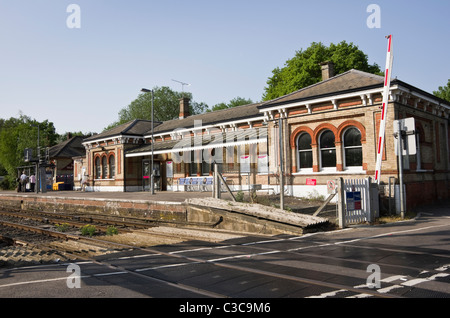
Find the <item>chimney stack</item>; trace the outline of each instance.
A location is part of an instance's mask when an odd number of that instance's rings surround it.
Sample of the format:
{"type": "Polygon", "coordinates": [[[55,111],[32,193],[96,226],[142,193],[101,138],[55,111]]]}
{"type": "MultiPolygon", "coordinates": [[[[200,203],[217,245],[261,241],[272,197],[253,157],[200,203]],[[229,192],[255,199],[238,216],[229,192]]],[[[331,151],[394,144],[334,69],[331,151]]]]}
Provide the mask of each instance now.
{"type": "Polygon", "coordinates": [[[330,61],[325,61],[327,62],[320,63],[322,72],[322,81],[325,80],[326,80],[334,76],[334,63],[330,61]]]}
{"type": "Polygon", "coordinates": [[[190,115],[189,106],[189,98],[188,98],[185,97],[180,99],[180,108],[179,119],[183,119],[189,116],[190,115]]]}

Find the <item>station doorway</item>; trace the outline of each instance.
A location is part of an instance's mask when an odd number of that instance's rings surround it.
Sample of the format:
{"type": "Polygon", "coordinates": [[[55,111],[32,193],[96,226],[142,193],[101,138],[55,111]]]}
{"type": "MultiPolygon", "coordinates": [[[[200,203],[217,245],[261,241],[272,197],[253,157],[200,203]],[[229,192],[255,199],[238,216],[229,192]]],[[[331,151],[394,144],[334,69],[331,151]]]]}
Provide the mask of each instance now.
{"type": "MultiPolygon", "coordinates": [[[[149,159],[144,159],[142,162],[142,173],[143,171],[142,179],[142,183],[143,191],[151,191],[151,160],[149,159]]],[[[161,189],[161,182],[160,165],[160,161],[154,161],[153,163],[154,177],[154,187],[155,191],[160,191],[161,189]]]]}

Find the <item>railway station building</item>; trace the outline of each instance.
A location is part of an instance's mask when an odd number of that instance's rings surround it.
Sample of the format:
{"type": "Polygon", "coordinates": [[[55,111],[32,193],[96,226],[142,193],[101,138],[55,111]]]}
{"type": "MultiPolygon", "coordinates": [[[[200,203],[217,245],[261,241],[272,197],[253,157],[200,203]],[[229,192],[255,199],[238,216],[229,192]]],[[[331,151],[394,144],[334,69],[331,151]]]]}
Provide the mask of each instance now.
{"type": "MultiPolygon", "coordinates": [[[[189,115],[189,99],[180,100],[180,118],[156,124],[152,133],[150,120],[135,120],[83,140],[86,156],[75,157],[74,168],[75,185],[79,187],[83,175],[87,178],[86,191],[148,191],[150,187],[150,169],[153,157],[155,188],[160,191],[207,191],[215,162],[232,191],[245,190],[255,187],[276,193],[280,191],[280,167],[283,167],[285,194],[301,197],[307,197],[327,194],[327,181],[338,178],[365,179],[375,175],[378,132],[380,123],[384,77],[378,76],[353,69],[334,77],[332,64],[324,64],[322,68],[322,81],[273,100],[197,115],[189,115]]],[[[394,120],[414,118],[413,138],[416,142],[415,153],[403,155],[403,177],[408,208],[421,204],[450,197],[450,138],[449,125],[450,103],[398,79],[392,79],[386,116],[386,129],[380,182],[381,188],[398,181],[399,165],[395,151],[394,120]]]]}

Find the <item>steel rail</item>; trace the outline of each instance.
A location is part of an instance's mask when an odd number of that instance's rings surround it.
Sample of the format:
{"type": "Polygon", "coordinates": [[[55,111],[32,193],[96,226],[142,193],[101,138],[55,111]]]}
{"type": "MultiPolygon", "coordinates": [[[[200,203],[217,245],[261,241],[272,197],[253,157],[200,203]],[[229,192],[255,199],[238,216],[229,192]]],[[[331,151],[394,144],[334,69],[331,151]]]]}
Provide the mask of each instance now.
{"type": "MultiPolygon", "coordinates": [[[[75,259],[89,261],[98,265],[105,266],[109,268],[125,272],[132,275],[148,280],[191,292],[201,295],[214,298],[227,298],[227,296],[221,294],[195,287],[179,283],[175,283],[164,279],[154,277],[130,270],[120,266],[110,264],[104,261],[97,260],[92,257],[77,254],[56,248],[51,248],[67,256],[73,256],[75,259]]],[[[16,228],[23,230],[59,238],[68,239],[82,240],[104,245],[112,245],[140,250],[142,249],[134,246],[86,237],[81,237],[74,235],[66,234],[27,225],[9,222],[0,221],[0,225],[16,228]]],[[[35,247],[47,249],[49,248],[43,244],[31,244],[35,247]]],[[[9,242],[16,242],[15,238],[7,237],[3,237],[8,239],[9,242]]]]}
{"type": "Polygon", "coordinates": [[[0,211],[0,214],[11,215],[11,216],[18,215],[22,215],[25,217],[31,217],[31,215],[39,215],[43,217],[59,218],[63,219],[82,220],[86,222],[91,222],[130,227],[139,228],[144,228],[160,226],[162,224],[166,224],[178,226],[195,226],[209,228],[213,228],[223,221],[222,217],[216,222],[212,223],[196,222],[187,222],[164,220],[148,219],[131,217],[127,216],[103,215],[100,216],[96,215],[80,213],[76,214],[70,213],[72,214],[40,211],[26,211],[22,212],[0,211]]]}
{"type": "MultiPolygon", "coordinates": [[[[73,239],[77,240],[81,239],[89,241],[93,243],[113,245],[118,247],[143,251],[166,256],[171,258],[175,258],[195,264],[208,264],[223,268],[245,272],[281,279],[312,285],[330,288],[340,290],[342,289],[359,294],[367,294],[375,297],[384,298],[402,298],[400,296],[387,293],[381,294],[376,291],[364,288],[355,288],[351,286],[306,278],[287,274],[283,274],[270,271],[257,269],[257,268],[221,262],[217,260],[211,260],[171,253],[158,250],[158,249],[146,247],[138,247],[126,244],[108,241],[90,237],[81,237],[43,229],[25,225],[0,221],[0,225],[17,227],[21,229],[28,229],[35,232],[67,239],[73,239]]],[[[123,268],[123,267],[112,265],[104,261],[100,262],[90,258],[86,258],[99,264],[103,264],[109,266],[132,273],[138,274],[140,277],[147,276],[154,280],[164,282],[164,280],[123,268]]],[[[194,287],[166,281],[174,286],[179,286],[183,289],[190,289],[194,287]]],[[[207,293],[216,294],[208,291],[207,293]]],[[[224,297],[222,294],[218,297],[224,297]]]]}
{"type": "Polygon", "coordinates": [[[8,227],[10,227],[40,234],[47,236],[63,239],[67,240],[69,239],[78,240],[79,238],[78,236],[70,234],[67,234],[59,232],[41,228],[33,226],[22,224],[11,222],[4,221],[0,220],[0,225],[8,227]]]}

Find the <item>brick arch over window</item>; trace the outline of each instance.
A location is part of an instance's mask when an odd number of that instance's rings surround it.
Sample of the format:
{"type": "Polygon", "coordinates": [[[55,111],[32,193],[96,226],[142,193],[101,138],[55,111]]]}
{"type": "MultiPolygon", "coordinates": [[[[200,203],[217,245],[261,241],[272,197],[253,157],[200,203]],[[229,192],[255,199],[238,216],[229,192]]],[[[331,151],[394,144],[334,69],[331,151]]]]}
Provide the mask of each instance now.
{"type": "Polygon", "coordinates": [[[350,127],[354,127],[358,129],[360,131],[361,135],[361,143],[365,143],[366,141],[366,132],[365,128],[360,122],[353,120],[349,120],[339,125],[337,129],[336,138],[336,142],[341,142],[342,140],[342,135],[345,130],[350,127]]]}
{"type": "Polygon", "coordinates": [[[102,179],[106,179],[108,176],[108,158],[106,154],[103,154],[101,158],[102,175],[102,179]]]}
{"type": "Polygon", "coordinates": [[[332,131],[335,136],[335,142],[341,141],[340,140],[340,138],[338,138],[337,129],[334,125],[327,123],[322,123],[314,129],[314,132],[312,138],[312,142],[315,144],[319,144],[319,140],[318,139],[320,135],[324,130],[328,130],[332,131]]]}
{"type": "Polygon", "coordinates": [[[100,161],[102,156],[100,153],[96,153],[95,155],[94,153],[94,161],[98,158],[100,158],[100,161]]]}
{"type": "Polygon", "coordinates": [[[314,142],[314,141],[313,137],[314,133],[312,129],[306,126],[299,126],[301,127],[297,127],[292,133],[290,137],[290,144],[291,148],[295,148],[296,146],[296,142],[297,138],[300,134],[304,132],[308,133],[311,137],[312,141],[313,144],[314,142]]]}
{"type": "Polygon", "coordinates": [[[113,151],[107,155],[108,173],[109,178],[114,178],[116,174],[116,157],[113,151]]]}
{"type": "Polygon", "coordinates": [[[103,160],[106,159],[107,161],[108,157],[107,154],[102,154],[101,156],[101,160],[103,164],[103,160]]]}
{"type": "Polygon", "coordinates": [[[110,152],[107,154],[106,155],[109,163],[109,159],[112,155],[113,156],[115,157],[115,153],[114,152],[110,152]]]}
{"type": "Polygon", "coordinates": [[[98,153],[94,155],[93,161],[93,165],[94,169],[93,174],[95,179],[99,179],[101,177],[102,169],[101,171],[102,160],[102,156],[98,153]]]}

